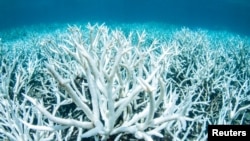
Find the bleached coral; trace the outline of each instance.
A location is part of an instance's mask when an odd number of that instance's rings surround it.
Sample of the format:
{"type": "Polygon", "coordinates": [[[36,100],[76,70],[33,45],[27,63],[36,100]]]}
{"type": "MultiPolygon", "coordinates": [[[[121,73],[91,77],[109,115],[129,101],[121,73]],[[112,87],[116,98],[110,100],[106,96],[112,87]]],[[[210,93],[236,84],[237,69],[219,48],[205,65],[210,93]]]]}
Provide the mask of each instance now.
{"type": "MultiPolygon", "coordinates": [[[[34,44],[37,48],[32,55],[24,57],[20,55],[13,64],[6,55],[1,64],[1,103],[0,108],[4,111],[1,115],[0,128],[1,138],[31,140],[55,139],[60,140],[80,140],[84,138],[93,138],[97,140],[124,140],[131,138],[150,140],[161,138],[179,140],[206,140],[207,135],[206,130],[207,124],[230,124],[234,123],[245,124],[247,115],[246,111],[249,109],[249,79],[249,67],[240,65],[242,70],[239,70],[234,57],[239,57],[224,51],[224,44],[219,44],[217,49],[204,31],[192,31],[186,28],[173,34],[172,39],[165,42],[163,36],[160,41],[147,37],[146,32],[124,33],[120,30],[111,30],[104,25],[92,25],[88,24],[85,29],[75,26],[69,26],[67,33],[39,38],[34,44]],[[17,62],[19,58],[22,62],[17,62]]],[[[245,59],[250,56],[246,52],[239,58],[249,64],[245,59]]]]}

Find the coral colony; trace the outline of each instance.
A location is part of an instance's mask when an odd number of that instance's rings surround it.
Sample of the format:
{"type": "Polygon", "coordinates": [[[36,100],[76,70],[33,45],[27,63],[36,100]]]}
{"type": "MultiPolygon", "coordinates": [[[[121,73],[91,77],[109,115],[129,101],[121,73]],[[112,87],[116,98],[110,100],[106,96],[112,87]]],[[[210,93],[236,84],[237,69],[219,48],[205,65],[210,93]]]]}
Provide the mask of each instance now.
{"type": "MultiPolygon", "coordinates": [[[[213,33],[203,30],[192,30],[185,27],[172,32],[170,38],[168,33],[150,32],[139,30],[133,30],[126,32],[118,28],[114,29],[109,28],[103,24],[87,24],[86,27],[74,26],[68,26],[68,30],[59,31],[49,34],[26,33],[14,31],[13,35],[20,34],[20,40],[6,41],[2,34],[0,45],[0,72],[0,139],[14,141],[75,140],[79,141],[86,140],[104,141],[109,140],[144,140],[148,141],[159,140],[207,140],[207,125],[212,124],[236,124],[241,125],[250,123],[250,81],[250,58],[249,53],[250,44],[249,39],[238,36],[231,36],[226,33],[213,33]]],[[[220,132],[214,131],[215,135],[220,132]]]]}

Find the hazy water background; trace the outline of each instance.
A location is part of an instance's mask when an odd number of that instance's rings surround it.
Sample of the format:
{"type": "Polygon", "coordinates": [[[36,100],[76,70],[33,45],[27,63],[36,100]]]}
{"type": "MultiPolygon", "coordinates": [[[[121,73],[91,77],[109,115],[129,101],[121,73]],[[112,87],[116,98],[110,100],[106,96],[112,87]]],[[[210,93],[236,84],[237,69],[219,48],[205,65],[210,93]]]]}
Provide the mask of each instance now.
{"type": "Polygon", "coordinates": [[[18,26],[43,23],[65,22],[84,21],[89,21],[110,22],[114,21],[123,22],[162,22],[191,27],[204,27],[210,29],[224,29],[243,34],[250,35],[250,0],[0,0],[0,30],[18,26]]]}

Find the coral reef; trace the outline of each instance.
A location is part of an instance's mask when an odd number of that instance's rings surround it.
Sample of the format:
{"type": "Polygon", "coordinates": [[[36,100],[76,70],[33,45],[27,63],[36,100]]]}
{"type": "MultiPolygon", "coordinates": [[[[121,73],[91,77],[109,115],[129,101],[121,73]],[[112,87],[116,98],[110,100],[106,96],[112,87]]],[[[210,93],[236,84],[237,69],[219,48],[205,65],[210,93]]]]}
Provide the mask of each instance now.
{"type": "Polygon", "coordinates": [[[25,141],[30,140],[82,140],[86,139],[93,140],[129,140],[138,139],[150,141],[155,140],[207,140],[207,125],[212,124],[249,124],[250,118],[249,110],[250,104],[249,86],[250,70],[249,52],[250,44],[248,40],[236,36],[221,39],[219,35],[210,36],[206,31],[183,28],[175,32],[168,38],[164,38],[163,34],[157,32],[147,35],[145,31],[124,32],[118,29],[110,29],[104,25],[96,25],[87,24],[85,29],[78,26],[69,26],[67,32],[63,32],[31,38],[23,43],[17,42],[8,44],[1,41],[0,46],[1,50],[0,75],[0,139],[25,141]]]}

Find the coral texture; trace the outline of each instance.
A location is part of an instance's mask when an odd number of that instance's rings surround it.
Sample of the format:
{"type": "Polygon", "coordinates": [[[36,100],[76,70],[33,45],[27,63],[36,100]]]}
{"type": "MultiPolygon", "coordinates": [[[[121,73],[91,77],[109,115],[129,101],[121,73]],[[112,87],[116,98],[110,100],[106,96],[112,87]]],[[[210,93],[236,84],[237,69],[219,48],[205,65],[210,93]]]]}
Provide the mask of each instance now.
{"type": "Polygon", "coordinates": [[[32,140],[82,140],[86,138],[90,140],[117,140],[140,139],[149,141],[158,140],[207,140],[207,124],[248,124],[250,119],[249,109],[250,105],[249,89],[250,81],[249,42],[237,37],[227,41],[213,40],[203,31],[195,31],[185,28],[175,32],[170,39],[165,39],[157,34],[148,37],[145,31],[125,33],[120,30],[109,29],[106,25],[88,24],[84,29],[77,26],[69,26],[67,32],[50,36],[39,37],[39,39],[30,41],[27,46],[18,46],[14,52],[6,47],[7,45],[1,42],[0,83],[0,139],[17,140],[21,141],[32,140]]]}

